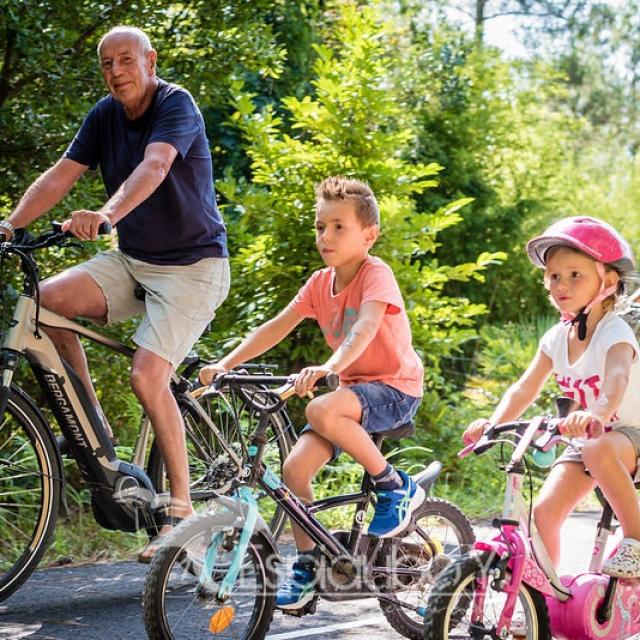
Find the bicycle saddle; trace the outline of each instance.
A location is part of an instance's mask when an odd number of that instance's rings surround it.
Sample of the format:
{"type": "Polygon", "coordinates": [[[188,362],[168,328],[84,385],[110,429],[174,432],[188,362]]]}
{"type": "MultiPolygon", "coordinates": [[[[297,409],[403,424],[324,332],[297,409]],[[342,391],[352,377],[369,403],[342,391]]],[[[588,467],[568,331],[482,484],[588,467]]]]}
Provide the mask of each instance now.
{"type": "Polygon", "coordinates": [[[412,436],[415,432],[415,423],[411,420],[403,424],[390,430],[377,432],[372,435],[382,436],[388,439],[393,440],[400,440],[407,437],[412,436]]]}

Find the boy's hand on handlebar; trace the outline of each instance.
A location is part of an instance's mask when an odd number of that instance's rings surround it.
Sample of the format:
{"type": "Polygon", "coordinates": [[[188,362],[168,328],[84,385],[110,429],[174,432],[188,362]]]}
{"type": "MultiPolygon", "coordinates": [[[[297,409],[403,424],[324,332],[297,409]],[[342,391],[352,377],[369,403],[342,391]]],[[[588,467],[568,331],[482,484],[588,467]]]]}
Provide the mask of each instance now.
{"type": "Polygon", "coordinates": [[[211,384],[219,374],[227,372],[227,369],[219,363],[214,363],[204,367],[200,369],[199,375],[199,379],[202,384],[207,386],[211,384]]]}
{"type": "Polygon", "coordinates": [[[329,367],[323,365],[304,367],[297,376],[295,382],[295,391],[298,396],[303,397],[313,392],[316,388],[316,382],[320,379],[334,373],[329,367]]]}
{"type": "Polygon", "coordinates": [[[99,226],[103,223],[111,224],[109,218],[105,215],[99,212],[87,210],[79,210],[72,212],[70,219],[65,220],[62,225],[62,231],[71,233],[78,238],[82,240],[95,240],[99,233],[99,226]]]}
{"type": "Polygon", "coordinates": [[[598,438],[604,433],[604,426],[601,420],[596,417],[590,412],[581,410],[570,413],[567,417],[562,420],[559,427],[562,434],[571,437],[583,437],[587,436],[591,438],[598,438]]]}
{"type": "Polygon", "coordinates": [[[490,426],[491,422],[483,417],[472,422],[467,428],[462,436],[463,442],[466,446],[472,444],[478,441],[484,433],[486,427],[490,426]]]}

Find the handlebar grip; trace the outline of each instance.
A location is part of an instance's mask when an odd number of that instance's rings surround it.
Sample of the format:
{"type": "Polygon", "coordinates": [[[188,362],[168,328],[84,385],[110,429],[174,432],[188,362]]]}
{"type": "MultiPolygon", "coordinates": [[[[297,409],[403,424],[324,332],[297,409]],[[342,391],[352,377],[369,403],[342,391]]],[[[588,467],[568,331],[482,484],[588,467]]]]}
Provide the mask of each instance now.
{"type": "MultiPolygon", "coordinates": [[[[104,222],[99,225],[98,230],[98,235],[107,235],[111,233],[113,226],[110,222],[104,222]]],[[[62,223],[58,222],[53,222],[52,225],[54,232],[59,233],[63,232],[61,231],[62,223]]],[[[76,238],[71,232],[67,231],[63,234],[69,238],[76,238]]]]}
{"type": "Polygon", "coordinates": [[[336,390],[339,386],[339,377],[336,373],[331,373],[324,378],[318,381],[321,385],[323,382],[325,386],[331,391],[336,390]]]}

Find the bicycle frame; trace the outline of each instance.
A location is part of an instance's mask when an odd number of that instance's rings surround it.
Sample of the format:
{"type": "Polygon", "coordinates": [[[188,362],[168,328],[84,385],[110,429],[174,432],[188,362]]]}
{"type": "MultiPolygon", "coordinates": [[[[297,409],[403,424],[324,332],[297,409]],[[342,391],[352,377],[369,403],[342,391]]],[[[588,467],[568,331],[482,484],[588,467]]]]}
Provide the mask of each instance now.
{"type": "MultiPolygon", "coordinates": [[[[36,302],[31,296],[21,295],[18,300],[13,317],[13,325],[8,331],[2,344],[2,352],[4,356],[3,386],[10,386],[19,353],[25,355],[59,423],[61,429],[71,448],[84,476],[96,482],[112,485],[113,474],[117,474],[122,463],[117,460],[113,446],[106,434],[101,420],[89,399],[83,384],[76,373],[61,357],[49,336],[36,330],[35,318],[36,312],[36,302]]],[[[68,330],[130,357],[134,351],[118,342],[41,307],[39,322],[43,327],[68,330]]]]}
{"type": "MultiPolygon", "coordinates": [[[[588,573],[558,577],[522,495],[524,468],[522,461],[524,454],[544,422],[545,418],[536,418],[529,423],[516,448],[507,467],[507,481],[502,516],[496,522],[499,532],[490,541],[478,542],[473,547],[479,551],[490,552],[503,561],[511,573],[510,579],[500,576],[504,581],[502,590],[507,596],[496,627],[497,636],[507,629],[513,614],[520,586],[523,582],[545,595],[552,630],[554,636],[571,640],[622,638],[630,637],[640,631],[640,602],[637,596],[637,582],[611,579],[601,573],[607,541],[610,535],[613,512],[609,504],[605,504],[598,526],[588,573]]],[[[483,578],[473,601],[472,622],[478,622],[481,618],[487,579],[483,578]]]]}
{"type": "MultiPolygon", "coordinates": [[[[257,485],[261,487],[271,499],[281,506],[290,518],[315,542],[320,553],[330,560],[339,559],[346,576],[350,580],[354,578],[359,546],[363,537],[365,515],[372,498],[373,481],[365,471],[360,492],[322,499],[306,505],[292,493],[277,475],[261,460],[265,433],[268,425],[269,411],[262,410],[257,424],[249,439],[248,456],[243,475],[246,480],[237,485],[238,501],[251,505],[251,500],[247,498],[247,491],[257,485]],[[346,547],[316,519],[315,513],[345,505],[356,505],[356,510],[346,547]]],[[[433,461],[416,479],[428,493],[441,468],[440,463],[433,461]]],[[[232,562],[245,553],[255,522],[246,522],[240,538],[245,542],[236,546],[232,562]]],[[[376,539],[375,547],[369,553],[368,565],[372,573],[389,574],[390,568],[371,566],[385,539],[376,539]]],[[[422,614],[420,609],[372,588],[369,596],[397,604],[422,614]]],[[[392,570],[398,575],[416,576],[421,574],[419,569],[397,567],[392,570]]],[[[217,595],[222,599],[231,589],[230,580],[225,578],[225,590],[217,595]]],[[[416,529],[425,542],[431,544],[428,536],[416,529]]],[[[208,587],[204,571],[200,586],[208,587]]],[[[219,540],[215,535],[209,548],[216,545],[219,540]]]]}
{"type": "MultiPolygon", "coordinates": [[[[151,425],[149,420],[142,420],[135,443],[131,464],[118,459],[113,446],[79,376],[60,355],[50,337],[36,328],[36,300],[31,296],[23,294],[18,299],[13,316],[13,321],[0,346],[0,369],[2,373],[2,388],[8,391],[17,365],[19,355],[24,355],[47,399],[85,479],[90,486],[106,492],[107,500],[113,495],[135,492],[135,482],[144,493],[130,496],[148,503],[153,512],[160,505],[153,486],[143,469],[151,425]]],[[[133,357],[135,350],[117,341],[41,307],[38,319],[38,327],[68,330],[129,358],[133,357]]],[[[178,375],[174,372],[171,379],[182,399],[203,420],[237,465],[241,468],[241,462],[233,450],[227,447],[217,427],[192,397],[178,375]]],[[[211,491],[204,497],[212,497],[216,494],[211,491]]],[[[133,526],[138,529],[141,525],[136,521],[133,526]]]]}
{"type": "MultiPolygon", "coordinates": [[[[494,553],[499,558],[508,558],[507,564],[512,576],[502,590],[508,595],[498,622],[496,631],[498,635],[510,624],[522,581],[546,595],[563,602],[571,598],[571,593],[561,582],[535,524],[522,494],[522,490],[525,471],[522,461],[531,442],[541,427],[544,417],[532,420],[518,443],[507,466],[507,477],[504,502],[501,516],[495,523],[499,531],[491,540],[476,542],[473,549],[494,553]]],[[[472,620],[476,621],[481,618],[484,593],[480,588],[475,597],[472,615],[472,620]]]]}

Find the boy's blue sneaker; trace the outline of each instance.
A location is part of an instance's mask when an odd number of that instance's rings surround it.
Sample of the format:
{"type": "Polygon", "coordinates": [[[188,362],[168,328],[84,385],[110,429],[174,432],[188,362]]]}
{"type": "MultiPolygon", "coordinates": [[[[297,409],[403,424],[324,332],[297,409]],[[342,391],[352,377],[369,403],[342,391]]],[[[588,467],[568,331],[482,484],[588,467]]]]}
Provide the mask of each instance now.
{"type": "Polygon", "coordinates": [[[413,481],[414,480],[403,471],[397,470],[403,481],[403,485],[400,489],[388,490],[381,490],[376,492],[377,500],[374,517],[368,529],[368,535],[384,538],[394,536],[401,532],[408,526],[412,514],[423,502],[425,498],[425,491],[413,481]]]}
{"type": "Polygon", "coordinates": [[[292,571],[282,587],[278,590],[276,598],[276,606],[281,609],[290,610],[296,610],[303,607],[315,597],[315,581],[316,575],[313,561],[306,561],[297,559],[292,566],[292,571]]]}

